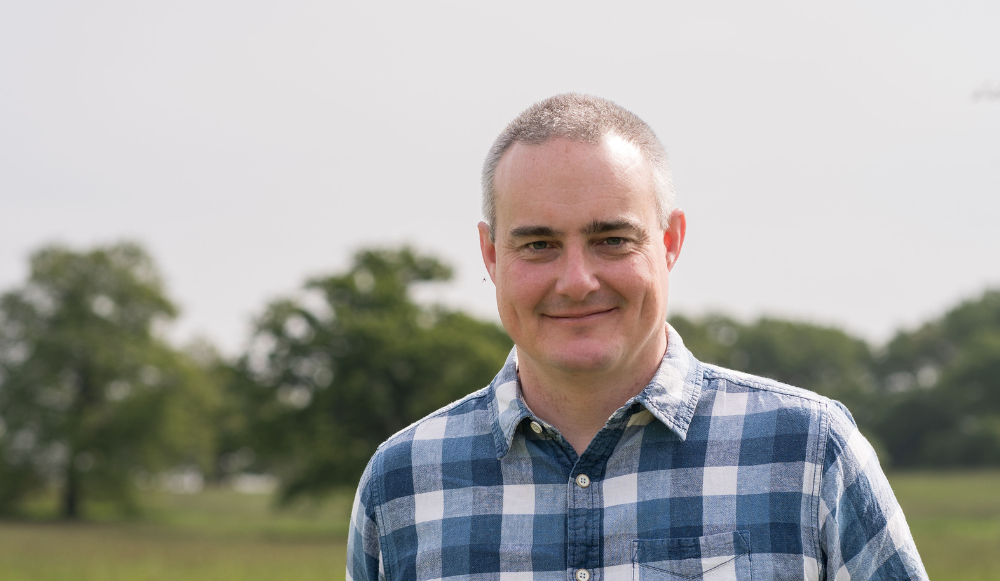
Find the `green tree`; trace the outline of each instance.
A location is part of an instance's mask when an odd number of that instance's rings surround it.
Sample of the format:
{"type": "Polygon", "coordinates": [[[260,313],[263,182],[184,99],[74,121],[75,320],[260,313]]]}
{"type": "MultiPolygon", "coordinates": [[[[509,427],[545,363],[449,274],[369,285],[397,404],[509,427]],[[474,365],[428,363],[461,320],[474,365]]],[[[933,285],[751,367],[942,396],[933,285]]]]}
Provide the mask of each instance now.
{"type": "Polygon", "coordinates": [[[79,516],[84,499],[111,499],[127,509],[134,507],[132,479],[136,470],[157,470],[181,462],[205,462],[211,431],[201,414],[212,407],[212,388],[197,365],[156,336],[153,325],[176,316],[176,308],[164,295],[161,280],[151,258],[136,244],[123,243],[79,253],[60,246],[45,247],[31,256],[28,283],[0,296],[0,508],[10,510],[42,486],[55,484],[61,488],[61,513],[67,518],[79,516]]]}
{"type": "Polygon", "coordinates": [[[237,365],[237,379],[231,387],[241,393],[247,409],[253,446],[261,463],[282,477],[284,500],[303,495],[319,495],[338,485],[353,485],[379,443],[422,416],[489,383],[502,364],[512,345],[502,328],[441,307],[425,308],[413,302],[408,292],[416,283],[449,280],[452,271],[437,260],[405,248],[398,250],[367,250],[357,253],[349,272],[310,280],[299,297],[274,301],[258,319],[251,347],[237,365]]]}
{"type": "Polygon", "coordinates": [[[914,331],[901,332],[887,345],[878,362],[881,387],[888,405],[879,420],[879,431],[898,464],[906,466],[937,465],[1000,465],[1000,291],[986,291],[980,298],[963,302],[940,318],[929,322],[914,331]]]}

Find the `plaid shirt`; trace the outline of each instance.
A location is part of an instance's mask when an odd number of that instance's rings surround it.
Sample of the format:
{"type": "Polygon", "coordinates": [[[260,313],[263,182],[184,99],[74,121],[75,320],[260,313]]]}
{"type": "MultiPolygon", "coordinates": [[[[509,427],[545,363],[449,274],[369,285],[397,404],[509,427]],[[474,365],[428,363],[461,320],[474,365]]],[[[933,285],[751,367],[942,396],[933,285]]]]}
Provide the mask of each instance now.
{"type": "Polygon", "coordinates": [[[668,326],[668,349],[654,378],[644,390],[615,413],[579,457],[556,429],[534,416],[520,397],[515,349],[491,385],[434,413],[390,438],[377,450],[362,477],[355,502],[348,545],[347,580],[401,580],[586,581],[694,579],[927,579],[902,513],[871,448],[841,404],[810,392],[699,362],[685,348],[678,334],[668,326]]]}

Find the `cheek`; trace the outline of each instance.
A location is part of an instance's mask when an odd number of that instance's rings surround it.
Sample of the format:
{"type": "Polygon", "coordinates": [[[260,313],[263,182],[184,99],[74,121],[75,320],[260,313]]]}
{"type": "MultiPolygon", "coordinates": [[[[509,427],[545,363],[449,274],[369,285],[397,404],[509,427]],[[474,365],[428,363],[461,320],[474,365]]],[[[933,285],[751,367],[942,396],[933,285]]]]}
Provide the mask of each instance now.
{"type": "Polygon", "coordinates": [[[655,264],[641,258],[634,261],[623,261],[606,270],[604,280],[607,287],[622,298],[627,306],[627,310],[634,317],[641,320],[665,318],[667,291],[667,281],[664,273],[665,269],[657,269],[655,264]]]}
{"type": "Polygon", "coordinates": [[[605,270],[605,281],[609,286],[630,299],[634,299],[657,293],[657,287],[661,285],[660,274],[654,266],[642,256],[635,259],[613,263],[605,270]]]}
{"type": "Polygon", "coordinates": [[[501,262],[498,266],[497,288],[498,304],[502,310],[515,311],[522,315],[533,310],[544,298],[548,287],[544,269],[534,264],[528,264],[521,261],[514,260],[501,262]]]}

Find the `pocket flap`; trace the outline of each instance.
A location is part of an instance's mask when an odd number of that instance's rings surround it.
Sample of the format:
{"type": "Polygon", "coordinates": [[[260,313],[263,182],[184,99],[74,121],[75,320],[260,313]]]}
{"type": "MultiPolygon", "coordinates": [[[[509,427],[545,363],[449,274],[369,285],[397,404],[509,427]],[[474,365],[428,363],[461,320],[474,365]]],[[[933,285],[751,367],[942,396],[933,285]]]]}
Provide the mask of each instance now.
{"type": "Polygon", "coordinates": [[[653,539],[638,539],[633,542],[633,570],[635,579],[667,579],[671,577],[685,579],[719,578],[740,579],[750,579],[749,560],[750,552],[749,531],[736,531],[700,537],[653,539]],[[657,575],[656,572],[667,573],[667,576],[657,575]]]}

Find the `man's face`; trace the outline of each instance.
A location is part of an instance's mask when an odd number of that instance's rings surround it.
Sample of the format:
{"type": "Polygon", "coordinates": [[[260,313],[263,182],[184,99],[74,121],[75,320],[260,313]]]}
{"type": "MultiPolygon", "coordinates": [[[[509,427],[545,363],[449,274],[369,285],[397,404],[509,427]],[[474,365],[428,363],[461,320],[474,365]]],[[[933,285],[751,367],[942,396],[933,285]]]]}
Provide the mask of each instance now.
{"type": "Polygon", "coordinates": [[[668,231],[660,230],[650,168],[637,148],[613,135],[597,145],[559,138],[537,145],[514,144],[504,155],[495,171],[496,226],[495,241],[491,242],[486,224],[480,223],[480,238],[484,261],[496,288],[499,313],[504,326],[518,347],[519,358],[526,363],[564,372],[603,372],[621,370],[634,362],[662,356],[669,273],[681,248],[685,228],[683,212],[674,211],[668,231]]]}

